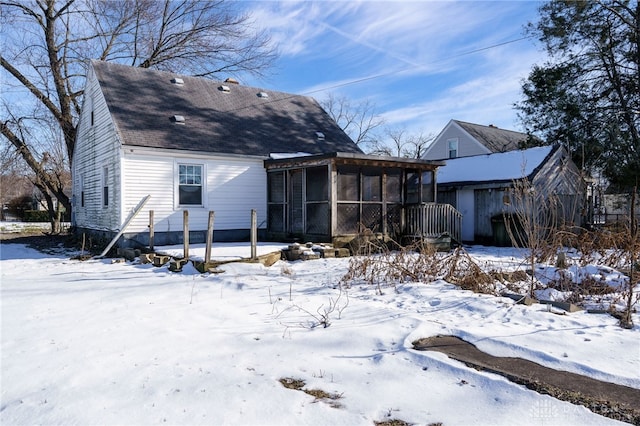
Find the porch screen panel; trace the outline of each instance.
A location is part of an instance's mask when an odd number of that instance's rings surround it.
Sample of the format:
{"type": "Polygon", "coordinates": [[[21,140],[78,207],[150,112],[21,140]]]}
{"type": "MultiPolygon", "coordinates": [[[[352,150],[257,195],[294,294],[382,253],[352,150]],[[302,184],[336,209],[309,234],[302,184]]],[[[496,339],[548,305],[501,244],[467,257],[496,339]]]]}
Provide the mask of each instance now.
{"type": "Polygon", "coordinates": [[[362,173],[362,192],[361,223],[363,227],[375,232],[383,232],[382,219],[382,171],[379,169],[371,169],[363,168],[362,173]]]}
{"type": "Polygon", "coordinates": [[[337,206],[337,232],[345,234],[356,233],[358,232],[359,215],[359,210],[360,204],[356,203],[339,203],[337,206]]]}
{"type": "Polygon", "coordinates": [[[388,234],[396,236],[401,235],[403,231],[402,226],[402,204],[387,204],[386,211],[386,218],[385,216],[387,231],[388,234]]]}
{"type": "Polygon", "coordinates": [[[379,172],[377,173],[374,171],[367,171],[365,170],[362,175],[362,201],[381,201],[382,197],[381,176],[379,172]]]}
{"type": "Polygon", "coordinates": [[[307,202],[328,201],[328,172],[327,167],[315,167],[306,169],[306,198],[307,202]]]}
{"type": "Polygon", "coordinates": [[[337,193],[336,230],[338,234],[344,234],[357,233],[360,219],[360,172],[358,168],[341,166],[337,168],[337,193]]]}
{"type": "Polygon", "coordinates": [[[337,191],[338,201],[359,201],[360,197],[359,188],[359,172],[357,168],[340,167],[338,170],[338,174],[337,191]]]}
{"type": "Polygon", "coordinates": [[[328,203],[308,203],[306,213],[307,211],[306,233],[310,234],[329,235],[329,207],[328,203]]]}
{"type": "Polygon", "coordinates": [[[415,204],[420,202],[420,173],[416,172],[407,172],[406,191],[406,200],[407,204],[415,204]]]}
{"type": "Polygon", "coordinates": [[[329,192],[328,169],[325,165],[320,167],[314,167],[306,169],[306,216],[305,233],[310,234],[329,235],[329,209],[328,196],[329,192]]]}
{"type": "Polygon", "coordinates": [[[434,187],[433,183],[434,179],[433,178],[434,172],[430,171],[422,173],[422,202],[434,202],[434,187]]]}
{"type": "Polygon", "coordinates": [[[268,203],[285,203],[285,174],[282,170],[277,172],[270,172],[268,175],[268,203]]]}
{"type": "Polygon", "coordinates": [[[284,232],[285,228],[284,211],[285,211],[284,207],[281,203],[280,205],[268,205],[268,226],[270,231],[279,232],[284,232]]]}
{"type": "Polygon", "coordinates": [[[386,201],[389,203],[401,203],[402,199],[401,172],[400,170],[390,170],[387,171],[385,188],[386,192],[386,201]]]}
{"type": "Polygon", "coordinates": [[[304,230],[304,196],[303,175],[302,170],[294,170],[290,172],[290,188],[289,219],[290,232],[297,233],[302,233],[304,230]]]}
{"type": "Polygon", "coordinates": [[[389,169],[386,171],[385,190],[384,198],[386,202],[386,211],[384,220],[386,221],[386,231],[388,234],[397,236],[402,233],[402,171],[399,169],[389,169]]]}
{"type": "Polygon", "coordinates": [[[279,232],[283,232],[287,229],[285,228],[286,220],[286,181],[285,174],[282,170],[277,172],[268,172],[268,179],[267,187],[268,193],[268,227],[270,231],[279,232]]]}
{"type": "Polygon", "coordinates": [[[372,231],[377,232],[382,232],[382,220],[382,204],[368,204],[362,203],[362,215],[361,224],[366,228],[372,231]]]}

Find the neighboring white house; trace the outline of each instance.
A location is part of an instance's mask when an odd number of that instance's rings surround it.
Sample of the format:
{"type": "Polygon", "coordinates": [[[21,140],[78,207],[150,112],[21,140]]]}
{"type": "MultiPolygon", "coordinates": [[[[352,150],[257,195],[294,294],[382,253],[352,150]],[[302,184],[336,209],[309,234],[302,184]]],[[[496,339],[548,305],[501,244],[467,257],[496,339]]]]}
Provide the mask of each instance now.
{"type": "Polygon", "coordinates": [[[215,211],[214,238],[219,241],[244,239],[249,237],[252,208],[257,210],[259,228],[265,230],[267,218],[267,174],[263,163],[273,153],[325,154],[335,152],[362,153],[356,145],[312,98],[243,86],[232,81],[222,82],[92,60],[89,67],[73,160],[73,224],[79,232],[87,232],[111,239],[119,230],[126,218],[145,196],[152,195],[145,207],[130,224],[120,245],[148,245],[149,210],[154,210],[155,244],[175,244],[182,240],[183,211],[188,210],[192,241],[204,241],[209,210],[215,211]]]}
{"type": "Polygon", "coordinates": [[[533,136],[514,131],[502,129],[492,125],[487,126],[456,120],[450,120],[428,148],[422,158],[430,160],[440,160],[494,153],[505,152],[520,149],[522,143],[526,142],[533,136]]]}

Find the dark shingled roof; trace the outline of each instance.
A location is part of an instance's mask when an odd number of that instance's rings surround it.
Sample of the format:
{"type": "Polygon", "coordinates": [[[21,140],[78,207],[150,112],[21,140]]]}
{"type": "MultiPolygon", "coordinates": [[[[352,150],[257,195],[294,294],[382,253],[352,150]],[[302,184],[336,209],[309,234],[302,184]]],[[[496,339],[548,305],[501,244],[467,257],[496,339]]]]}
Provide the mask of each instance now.
{"type": "Polygon", "coordinates": [[[494,153],[506,152],[520,149],[520,143],[528,141],[529,135],[519,132],[503,129],[493,126],[487,126],[455,120],[454,121],[461,127],[477,140],[494,153]]]}
{"type": "Polygon", "coordinates": [[[340,152],[362,153],[357,146],[328,115],[315,100],[309,97],[255,88],[205,79],[99,61],[91,61],[113,119],[125,145],[229,154],[267,156],[271,153],[290,153],[303,152],[313,154],[340,152]],[[185,84],[174,84],[171,80],[177,77],[182,79],[185,84]],[[175,116],[184,116],[184,124],[176,123],[175,116]],[[269,97],[260,97],[259,92],[265,92],[269,97]],[[221,86],[228,86],[229,92],[221,90],[221,86]],[[317,132],[322,132],[324,139],[319,138],[317,132]]]}

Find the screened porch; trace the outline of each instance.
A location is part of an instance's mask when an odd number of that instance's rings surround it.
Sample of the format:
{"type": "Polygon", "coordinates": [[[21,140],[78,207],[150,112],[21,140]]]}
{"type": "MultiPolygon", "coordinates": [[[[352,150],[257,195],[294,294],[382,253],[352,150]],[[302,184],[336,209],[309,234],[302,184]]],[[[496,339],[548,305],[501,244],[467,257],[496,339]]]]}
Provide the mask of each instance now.
{"type": "Polygon", "coordinates": [[[408,215],[413,206],[435,205],[436,195],[435,171],[443,163],[434,161],[344,153],[266,160],[268,195],[268,214],[267,233],[270,239],[341,243],[349,241],[365,229],[384,239],[392,238],[399,242],[406,235],[427,235],[421,230],[434,230],[434,224],[420,223],[421,218],[438,223],[447,223],[446,219],[440,220],[437,215],[446,214],[440,208],[429,215],[408,215]]]}

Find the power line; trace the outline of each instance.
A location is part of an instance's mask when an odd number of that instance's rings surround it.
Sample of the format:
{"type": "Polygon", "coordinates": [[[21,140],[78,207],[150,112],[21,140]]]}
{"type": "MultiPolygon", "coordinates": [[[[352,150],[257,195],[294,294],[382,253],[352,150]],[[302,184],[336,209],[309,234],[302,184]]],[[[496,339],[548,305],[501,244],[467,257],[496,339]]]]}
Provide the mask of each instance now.
{"type": "MultiPolygon", "coordinates": [[[[338,88],[367,81],[390,76],[415,69],[427,68],[427,65],[420,65],[416,66],[411,66],[396,70],[360,78],[326,87],[310,91],[303,93],[306,95],[338,88]]],[[[473,54],[521,41],[533,38],[533,36],[526,36],[510,40],[492,45],[464,52],[443,58],[430,63],[430,65],[434,65],[443,62],[456,58],[473,54]]]]}
{"type": "MultiPolygon", "coordinates": [[[[347,86],[394,75],[415,69],[427,68],[427,65],[417,65],[415,66],[409,66],[401,69],[359,78],[326,87],[305,92],[301,94],[288,94],[288,96],[261,102],[261,105],[285,101],[294,97],[307,95],[347,86]]],[[[534,36],[526,36],[499,43],[450,56],[431,62],[430,65],[434,65],[440,63],[456,58],[492,49],[532,38],[534,36]]],[[[258,107],[260,105],[252,104],[224,111],[227,112],[232,112],[250,108],[258,107]]]]}

